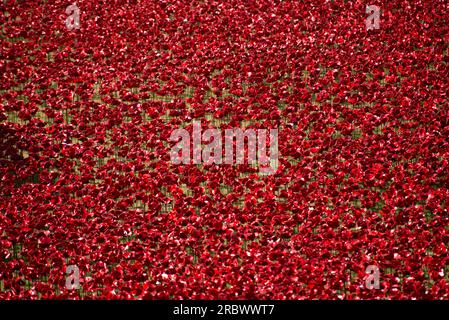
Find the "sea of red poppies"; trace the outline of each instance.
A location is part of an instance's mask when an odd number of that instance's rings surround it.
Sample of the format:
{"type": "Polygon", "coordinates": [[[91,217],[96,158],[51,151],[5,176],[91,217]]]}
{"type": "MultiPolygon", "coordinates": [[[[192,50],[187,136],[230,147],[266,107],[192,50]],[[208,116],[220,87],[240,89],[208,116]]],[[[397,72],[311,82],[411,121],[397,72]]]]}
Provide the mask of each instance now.
{"type": "Polygon", "coordinates": [[[449,5],[447,0],[307,0],[303,1],[187,0],[78,0],[81,28],[68,30],[66,8],[73,2],[57,0],[4,0],[0,4],[0,299],[437,299],[449,299],[449,80],[449,5]],[[247,165],[174,165],[170,160],[170,133],[177,128],[191,129],[193,120],[200,120],[203,127],[279,129],[279,167],[275,175],[260,175],[257,167],[247,165]],[[381,8],[379,29],[366,30],[367,4],[381,8]],[[76,265],[80,272],[80,289],[72,290],[66,287],[67,266],[76,265]],[[367,266],[379,267],[380,289],[366,288],[367,266]]]}

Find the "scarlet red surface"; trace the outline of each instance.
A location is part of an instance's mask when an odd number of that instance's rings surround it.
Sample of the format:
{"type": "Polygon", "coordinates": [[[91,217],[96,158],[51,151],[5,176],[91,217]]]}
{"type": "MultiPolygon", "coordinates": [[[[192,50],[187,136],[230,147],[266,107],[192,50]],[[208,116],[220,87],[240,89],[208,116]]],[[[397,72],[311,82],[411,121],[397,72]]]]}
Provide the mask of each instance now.
{"type": "Polygon", "coordinates": [[[446,0],[420,1],[272,1],[174,1],[76,1],[80,11],[80,29],[68,30],[65,23],[68,1],[29,1],[7,0],[0,5],[0,299],[326,299],[449,299],[449,214],[449,125],[448,84],[449,68],[448,5],[446,0]],[[276,175],[260,176],[257,168],[245,165],[173,165],[170,160],[170,134],[175,128],[190,127],[195,118],[205,127],[279,128],[279,167],[276,175]],[[365,30],[366,4],[381,7],[379,30],[365,30]],[[67,265],[79,266],[81,290],[69,290],[65,287],[67,265]],[[380,267],[380,290],[365,288],[366,269],[370,264],[380,267]]]}

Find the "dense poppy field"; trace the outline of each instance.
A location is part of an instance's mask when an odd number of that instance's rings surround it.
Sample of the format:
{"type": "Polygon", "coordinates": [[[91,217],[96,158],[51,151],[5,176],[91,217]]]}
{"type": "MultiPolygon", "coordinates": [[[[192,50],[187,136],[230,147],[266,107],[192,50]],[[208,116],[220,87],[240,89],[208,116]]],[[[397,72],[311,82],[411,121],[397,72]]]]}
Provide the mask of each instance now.
{"type": "Polygon", "coordinates": [[[4,0],[0,5],[0,299],[306,299],[432,299],[449,298],[449,94],[449,6],[447,0],[395,0],[370,2],[358,0],[253,1],[141,0],[76,1],[80,11],[80,29],[66,27],[68,1],[52,0],[38,1],[4,0]],[[279,166],[275,174],[263,175],[252,165],[207,164],[174,165],[170,160],[170,133],[177,128],[191,129],[193,120],[200,120],[203,127],[279,129],[279,166]],[[367,4],[380,7],[380,29],[366,30],[367,4]],[[68,265],[76,265],[80,272],[80,289],[71,291],[65,286],[68,265]],[[380,269],[380,289],[366,288],[366,268],[372,264],[380,269]]]}

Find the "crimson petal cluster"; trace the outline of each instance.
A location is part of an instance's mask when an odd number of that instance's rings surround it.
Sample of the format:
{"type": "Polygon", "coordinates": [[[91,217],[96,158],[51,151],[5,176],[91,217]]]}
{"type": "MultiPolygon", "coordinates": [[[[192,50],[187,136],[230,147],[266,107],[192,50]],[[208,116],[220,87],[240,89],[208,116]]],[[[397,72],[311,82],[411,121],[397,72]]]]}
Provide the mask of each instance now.
{"type": "Polygon", "coordinates": [[[448,101],[449,51],[449,12],[446,0],[396,0],[367,2],[358,0],[306,1],[261,0],[197,1],[188,0],[76,1],[81,12],[80,29],[68,30],[65,25],[67,1],[35,1],[7,0],[0,3],[0,102],[0,299],[432,299],[449,298],[449,166],[449,108],[448,101]],[[276,175],[260,176],[257,168],[246,165],[173,165],[170,161],[170,132],[181,127],[191,128],[192,120],[200,120],[204,128],[279,128],[279,167],[276,175]],[[367,4],[381,7],[380,29],[366,31],[365,24],[367,4]],[[380,267],[380,290],[365,287],[366,269],[370,264],[380,267]],[[81,290],[66,289],[66,267],[79,266],[81,290]]]}

